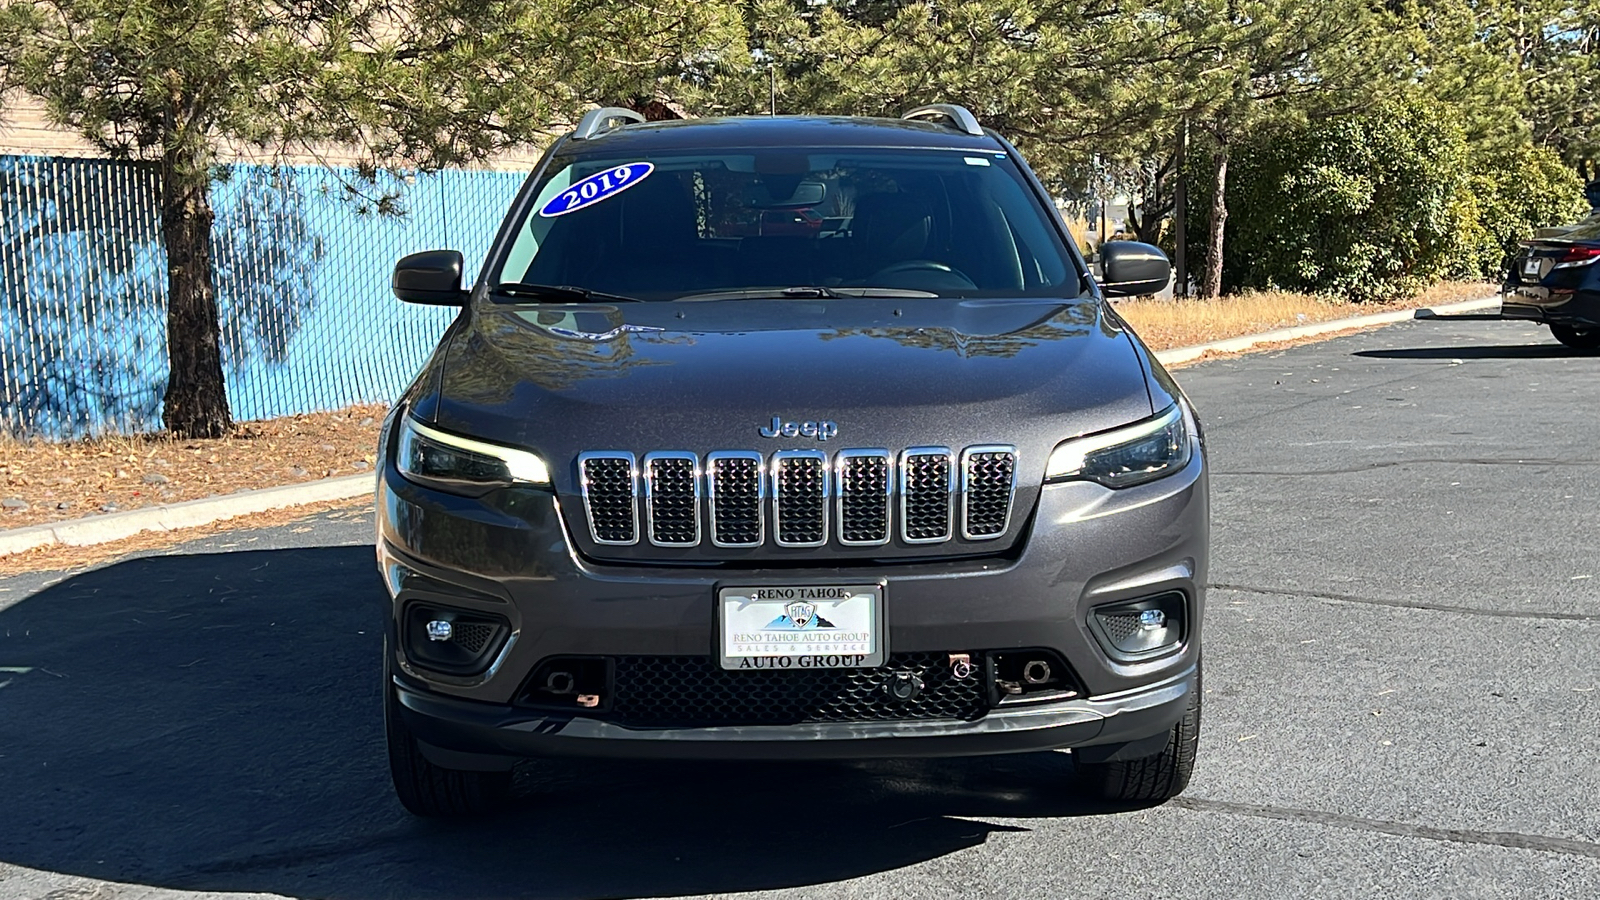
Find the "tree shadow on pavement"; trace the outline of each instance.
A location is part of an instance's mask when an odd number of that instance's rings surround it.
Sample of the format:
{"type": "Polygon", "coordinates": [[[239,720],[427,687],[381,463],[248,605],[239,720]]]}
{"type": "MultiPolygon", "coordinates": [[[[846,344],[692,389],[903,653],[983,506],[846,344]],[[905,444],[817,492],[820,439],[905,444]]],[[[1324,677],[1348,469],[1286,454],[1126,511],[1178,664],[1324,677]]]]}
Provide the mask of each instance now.
{"type": "Polygon", "coordinates": [[[492,819],[459,823],[427,822],[406,815],[391,795],[383,747],[379,671],[385,600],[367,547],[326,547],[137,559],[69,578],[0,612],[0,861],[40,870],[172,888],[346,898],[584,897],[699,894],[818,884],[895,869],[982,844],[991,832],[1024,830],[962,817],[1062,817],[1109,811],[1073,799],[1069,759],[1060,754],[969,760],[780,764],[536,763],[524,777],[525,795],[514,808],[492,819]]]}
{"type": "Polygon", "coordinates": [[[1572,349],[1554,343],[1548,344],[1501,345],[1473,345],[1365,350],[1354,352],[1354,356],[1366,358],[1414,360],[1493,359],[1520,360],[1593,357],[1597,354],[1572,349]]]}

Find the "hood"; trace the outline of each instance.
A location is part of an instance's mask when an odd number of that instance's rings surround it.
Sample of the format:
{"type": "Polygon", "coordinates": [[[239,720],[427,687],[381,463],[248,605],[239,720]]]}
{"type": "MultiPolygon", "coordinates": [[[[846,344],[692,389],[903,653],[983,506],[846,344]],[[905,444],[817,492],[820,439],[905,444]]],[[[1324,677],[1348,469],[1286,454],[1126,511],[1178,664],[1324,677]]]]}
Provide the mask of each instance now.
{"type": "Polygon", "coordinates": [[[811,550],[771,546],[733,551],[703,543],[691,548],[601,545],[589,534],[578,484],[577,455],[584,451],[690,451],[702,459],[714,450],[836,450],[943,446],[955,451],[978,445],[1009,444],[1017,449],[1012,522],[1000,539],[867,547],[830,546],[826,557],[836,565],[877,559],[1004,553],[1027,531],[1050,451],[1064,438],[1124,425],[1152,414],[1151,388],[1135,342],[1096,301],[843,300],[740,300],[568,306],[481,306],[468,312],[448,346],[437,396],[417,404],[442,429],[535,450],[546,460],[573,542],[584,555],[603,560],[755,565],[815,558],[811,550]]]}
{"type": "Polygon", "coordinates": [[[1001,443],[1019,446],[1019,475],[1036,465],[1060,439],[1123,425],[1153,413],[1145,372],[1128,334],[1092,300],[850,299],[838,300],[738,300],[620,304],[479,306],[452,342],[443,369],[434,420],[442,429],[536,450],[549,461],[558,490],[572,485],[572,460],[583,450],[686,450],[701,454],[717,449],[864,448],[1001,443]],[[832,439],[762,436],[774,421],[833,422],[838,427],[832,439]]]}

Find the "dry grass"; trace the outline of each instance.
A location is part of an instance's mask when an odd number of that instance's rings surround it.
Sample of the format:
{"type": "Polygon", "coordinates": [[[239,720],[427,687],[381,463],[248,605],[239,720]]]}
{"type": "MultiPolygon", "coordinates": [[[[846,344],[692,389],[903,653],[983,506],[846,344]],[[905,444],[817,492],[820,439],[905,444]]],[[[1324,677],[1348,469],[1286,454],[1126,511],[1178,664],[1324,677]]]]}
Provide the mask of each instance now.
{"type": "Polygon", "coordinates": [[[0,498],[15,508],[0,508],[0,530],[115,511],[370,471],[374,463],[378,430],[387,407],[367,404],[333,412],[307,414],[239,424],[231,436],[212,440],[179,441],[162,434],[98,439],[64,443],[0,438],[0,498]]]}
{"type": "Polygon", "coordinates": [[[1166,350],[1299,325],[1401,309],[1439,305],[1483,297],[1495,292],[1496,285],[1477,282],[1444,282],[1406,300],[1385,304],[1351,303],[1324,297],[1284,292],[1251,292],[1211,301],[1183,300],[1116,300],[1115,308],[1153,350],[1166,350]]]}

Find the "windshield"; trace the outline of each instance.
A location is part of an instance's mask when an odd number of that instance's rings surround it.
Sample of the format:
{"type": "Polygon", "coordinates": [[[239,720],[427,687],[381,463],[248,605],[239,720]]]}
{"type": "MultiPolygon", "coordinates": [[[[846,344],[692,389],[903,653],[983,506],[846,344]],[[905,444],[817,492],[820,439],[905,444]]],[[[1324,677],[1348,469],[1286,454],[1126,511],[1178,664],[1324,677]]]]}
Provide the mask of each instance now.
{"type": "Polygon", "coordinates": [[[1552,234],[1551,237],[1561,240],[1579,240],[1588,241],[1600,239],[1600,214],[1595,214],[1571,226],[1567,226],[1558,234],[1552,234]]]}
{"type": "Polygon", "coordinates": [[[791,296],[1078,296],[1078,276],[1050,216],[1004,153],[942,150],[760,150],[620,157],[557,156],[490,282],[562,286],[652,301],[728,294],[791,296]]]}

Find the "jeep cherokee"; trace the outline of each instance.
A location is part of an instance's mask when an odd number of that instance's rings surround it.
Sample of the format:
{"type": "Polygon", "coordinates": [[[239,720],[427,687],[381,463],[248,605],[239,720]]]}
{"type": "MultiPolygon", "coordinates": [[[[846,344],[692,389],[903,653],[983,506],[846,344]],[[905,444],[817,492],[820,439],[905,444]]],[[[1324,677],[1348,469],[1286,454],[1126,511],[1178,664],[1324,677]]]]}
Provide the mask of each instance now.
{"type": "Polygon", "coordinates": [[[392,283],[400,299],[462,309],[383,427],[376,552],[392,605],[384,656],[387,739],[395,789],[406,808],[424,816],[478,811],[505,794],[518,759],[553,756],[770,759],[980,755],[1070,748],[1084,786],[1108,799],[1165,800],[1187,785],[1198,741],[1208,499],[1202,432],[1182,392],[1103,297],[1157,292],[1169,280],[1169,263],[1154,246],[1108,242],[1098,282],[1018,150],[959,106],[931,105],[901,118],[749,117],[647,123],[629,110],[596,109],[549,149],[511,207],[473,286],[464,290],[461,253],[437,250],[405,257],[392,283]]]}

